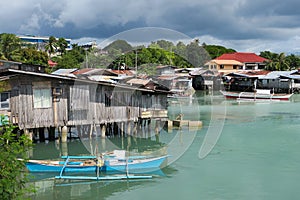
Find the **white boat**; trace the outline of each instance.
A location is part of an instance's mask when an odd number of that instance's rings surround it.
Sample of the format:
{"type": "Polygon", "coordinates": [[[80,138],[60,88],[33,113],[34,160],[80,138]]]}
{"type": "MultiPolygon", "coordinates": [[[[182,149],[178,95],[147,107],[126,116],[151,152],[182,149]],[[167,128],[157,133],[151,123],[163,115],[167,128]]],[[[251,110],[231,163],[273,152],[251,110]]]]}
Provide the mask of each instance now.
{"type": "Polygon", "coordinates": [[[293,94],[294,93],[288,94],[284,93],[280,94],[271,93],[271,90],[259,89],[258,89],[254,92],[236,92],[224,91],[220,91],[224,96],[225,97],[230,99],[245,100],[255,100],[253,101],[260,100],[281,101],[288,101],[291,97],[293,94]]]}

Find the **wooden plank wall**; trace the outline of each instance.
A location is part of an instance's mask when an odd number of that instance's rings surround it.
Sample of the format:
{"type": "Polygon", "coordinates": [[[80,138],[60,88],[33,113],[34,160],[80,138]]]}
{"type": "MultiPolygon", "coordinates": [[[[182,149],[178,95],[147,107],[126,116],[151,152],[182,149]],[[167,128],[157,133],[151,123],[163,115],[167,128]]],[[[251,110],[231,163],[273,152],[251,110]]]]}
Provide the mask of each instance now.
{"type": "Polygon", "coordinates": [[[116,88],[112,86],[97,84],[84,84],[76,83],[74,86],[72,81],[64,81],[42,77],[22,76],[11,80],[12,87],[10,103],[11,103],[11,115],[17,118],[20,129],[26,129],[44,127],[55,127],[67,125],[69,126],[93,124],[103,124],[116,122],[137,121],[143,111],[150,109],[161,108],[166,106],[166,95],[125,88],[116,88]],[[52,105],[48,108],[33,108],[33,85],[37,82],[44,82],[50,81],[49,85],[52,91],[62,91],[58,94],[52,93],[52,105]]]}

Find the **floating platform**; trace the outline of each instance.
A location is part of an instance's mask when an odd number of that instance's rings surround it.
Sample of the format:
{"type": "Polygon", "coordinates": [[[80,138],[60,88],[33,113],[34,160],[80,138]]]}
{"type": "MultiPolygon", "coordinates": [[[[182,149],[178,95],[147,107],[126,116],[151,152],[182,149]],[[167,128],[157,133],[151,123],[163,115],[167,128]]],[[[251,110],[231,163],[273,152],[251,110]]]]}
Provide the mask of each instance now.
{"type": "Polygon", "coordinates": [[[176,127],[180,128],[184,126],[186,126],[190,128],[201,128],[203,124],[202,121],[198,121],[186,120],[174,120],[173,122],[173,126],[176,127]]]}

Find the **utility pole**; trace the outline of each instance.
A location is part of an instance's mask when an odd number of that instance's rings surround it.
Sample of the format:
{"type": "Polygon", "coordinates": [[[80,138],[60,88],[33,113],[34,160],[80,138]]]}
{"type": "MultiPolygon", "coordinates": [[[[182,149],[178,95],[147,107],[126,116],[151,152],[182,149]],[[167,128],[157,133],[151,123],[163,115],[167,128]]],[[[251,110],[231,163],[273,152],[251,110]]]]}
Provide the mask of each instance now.
{"type": "Polygon", "coordinates": [[[137,50],[135,50],[135,67],[136,75],[135,75],[137,78],[137,72],[138,74],[137,67],[137,50]]]}

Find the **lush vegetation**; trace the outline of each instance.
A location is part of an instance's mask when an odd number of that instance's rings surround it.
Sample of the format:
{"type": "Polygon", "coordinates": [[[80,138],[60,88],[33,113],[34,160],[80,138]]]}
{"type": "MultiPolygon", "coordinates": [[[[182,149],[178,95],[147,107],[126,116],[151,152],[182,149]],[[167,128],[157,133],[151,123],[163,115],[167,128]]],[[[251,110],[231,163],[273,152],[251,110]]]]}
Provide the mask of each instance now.
{"type": "Polygon", "coordinates": [[[31,146],[31,142],[26,135],[17,136],[15,130],[17,129],[6,121],[2,115],[1,120],[2,125],[0,128],[0,147],[1,151],[0,158],[0,199],[7,200],[22,198],[31,188],[26,188],[27,177],[27,173],[24,171],[27,158],[26,152],[28,151],[31,146]]]}
{"type": "Polygon", "coordinates": [[[277,71],[282,71],[298,69],[300,65],[300,60],[299,56],[296,56],[293,54],[287,56],[283,53],[277,54],[278,53],[273,53],[269,51],[265,51],[260,53],[260,56],[268,59],[266,67],[266,70],[277,71]]]}
{"type": "Polygon", "coordinates": [[[129,48],[128,44],[124,41],[116,41],[111,44],[108,48],[105,48],[110,56],[112,54],[120,56],[112,56],[117,58],[112,60],[114,61],[109,65],[109,68],[114,69],[120,69],[120,67],[126,67],[132,68],[138,65],[138,71],[143,72],[148,71],[144,68],[152,67],[154,65],[171,65],[176,66],[181,68],[192,67],[202,67],[206,62],[210,60],[210,57],[203,47],[199,45],[198,41],[196,40],[187,45],[182,42],[178,42],[175,46],[172,42],[164,40],[158,40],[160,41],[153,42],[147,46],[143,46],[133,47],[129,48]],[[122,48],[122,45],[116,43],[126,44],[126,48],[122,48]],[[113,47],[120,47],[117,49],[111,47],[113,47]],[[126,51],[123,50],[126,49],[126,51]]]}
{"type": "Polygon", "coordinates": [[[15,35],[13,34],[2,33],[4,34],[0,34],[0,59],[14,61],[30,64],[42,65],[47,66],[48,62],[48,57],[47,53],[42,51],[38,51],[35,46],[22,44],[21,40],[15,35]]]}
{"type": "MultiPolygon", "coordinates": [[[[60,68],[105,68],[118,69],[129,68],[133,69],[137,68],[139,73],[143,73],[152,74],[155,65],[172,65],[180,68],[193,67],[203,67],[206,62],[219,56],[225,53],[235,52],[235,49],[229,49],[225,47],[217,45],[208,45],[203,42],[200,46],[198,38],[188,44],[179,41],[177,44],[164,40],[153,41],[147,46],[132,46],[124,40],[116,40],[101,50],[92,46],[87,47],[76,44],[72,44],[72,49],[67,51],[68,44],[64,38],[57,38],[50,36],[48,42],[41,48],[31,44],[23,43],[15,34],[2,33],[0,36],[0,59],[22,62],[23,63],[47,66],[49,58],[58,64],[47,71],[51,72],[60,68]]],[[[278,54],[268,51],[262,51],[259,56],[267,58],[266,70],[288,70],[297,69],[300,64],[300,57],[292,54],[287,56],[283,53],[278,54]]]]}
{"type": "Polygon", "coordinates": [[[204,42],[202,45],[204,48],[209,54],[212,60],[213,59],[214,59],[222,55],[222,54],[229,53],[237,52],[233,49],[228,49],[225,47],[217,45],[206,45],[204,42]]]}

